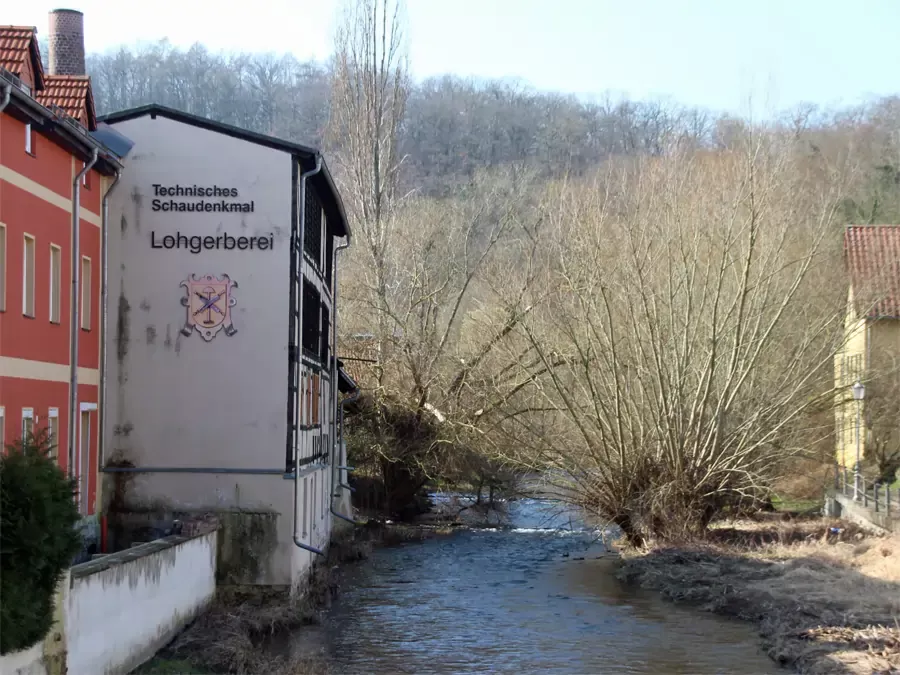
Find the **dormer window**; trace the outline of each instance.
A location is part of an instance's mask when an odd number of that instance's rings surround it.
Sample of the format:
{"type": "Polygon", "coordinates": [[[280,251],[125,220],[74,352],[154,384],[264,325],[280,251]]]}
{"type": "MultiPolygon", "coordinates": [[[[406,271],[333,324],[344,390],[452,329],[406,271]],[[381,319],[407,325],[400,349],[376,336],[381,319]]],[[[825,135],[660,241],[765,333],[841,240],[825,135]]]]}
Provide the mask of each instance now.
{"type": "Polygon", "coordinates": [[[30,123],[25,125],[25,149],[26,153],[33,155],[34,154],[33,139],[32,127],[30,123]]]}

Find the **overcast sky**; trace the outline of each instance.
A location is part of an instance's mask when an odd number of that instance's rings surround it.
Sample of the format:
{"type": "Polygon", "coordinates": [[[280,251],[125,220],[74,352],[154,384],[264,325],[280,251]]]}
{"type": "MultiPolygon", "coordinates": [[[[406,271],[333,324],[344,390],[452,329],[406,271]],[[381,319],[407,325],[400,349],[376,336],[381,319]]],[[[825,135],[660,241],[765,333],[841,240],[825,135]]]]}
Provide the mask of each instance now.
{"type": "MultiPolygon", "coordinates": [[[[896,38],[900,22],[900,0],[553,0],[407,0],[412,71],[417,78],[447,73],[485,77],[517,77],[539,89],[589,95],[610,91],[636,98],[664,97],[717,110],[746,112],[749,97],[758,113],[809,102],[824,104],[854,103],[868,97],[900,93],[900,49],[896,38]]],[[[67,7],[84,11],[87,49],[94,52],[164,38],[184,48],[198,41],[212,50],[293,52],[300,59],[328,57],[339,0],[257,0],[248,4],[222,0],[153,0],[149,1],[73,0],[67,7]]],[[[30,0],[8,4],[0,13],[0,22],[35,26],[45,35],[48,11],[61,5],[57,2],[30,0]]]]}

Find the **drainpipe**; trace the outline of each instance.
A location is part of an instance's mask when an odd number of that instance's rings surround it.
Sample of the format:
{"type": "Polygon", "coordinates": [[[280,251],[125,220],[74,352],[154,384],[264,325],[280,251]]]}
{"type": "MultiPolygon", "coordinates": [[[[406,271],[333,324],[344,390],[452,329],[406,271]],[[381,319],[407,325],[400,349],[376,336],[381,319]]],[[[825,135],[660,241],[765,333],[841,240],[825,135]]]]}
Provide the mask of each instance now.
{"type": "Polygon", "coordinates": [[[3,84],[3,95],[2,102],[0,102],[0,112],[9,104],[11,93],[11,84],[3,84]]]}
{"type": "MultiPolygon", "coordinates": [[[[82,178],[94,165],[98,158],[98,150],[94,147],[91,158],[73,180],[72,211],[72,239],[71,276],[72,280],[70,316],[70,378],[69,401],[68,438],[68,457],[76,457],[75,450],[76,420],[78,409],[78,357],[80,322],[80,317],[78,297],[80,270],[80,191],[82,178]]],[[[69,467],[70,475],[75,475],[73,467],[69,467]]]]}
{"type": "MultiPolygon", "coordinates": [[[[357,388],[352,395],[342,400],[339,407],[338,421],[339,427],[339,436],[342,440],[343,438],[344,406],[348,403],[356,401],[360,395],[360,390],[357,388]]],[[[334,507],[334,503],[333,499],[335,495],[334,474],[334,467],[332,470],[332,480],[331,505],[330,510],[331,514],[342,520],[349,522],[355,525],[363,525],[361,523],[336,511],[334,507]]],[[[335,467],[340,471],[350,470],[350,467],[344,466],[335,467]]],[[[340,487],[352,490],[350,486],[341,482],[340,487]]]]}
{"type": "Polygon", "coordinates": [[[101,425],[99,433],[98,467],[105,456],[105,422],[107,390],[107,351],[108,311],[108,211],[109,197],[118,184],[121,177],[121,171],[117,171],[114,180],[103,196],[101,216],[101,267],[102,271],[101,284],[101,299],[100,366],[99,408],[101,417],[101,425]]]}
{"type": "MultiPolygon", "coordinates": [[[[300,261],[297,272],[301,281],[299,292],[299,332],[300,336],[297,359],[300,360],[302,352],[303,318],[303,286],[302,288],[305,233],[306,182],[308,178],[320,172],[322,167],[322,156],[317,153],[315,168],[300,175],[300,212],[298,240],[300,261]]],[[[324,555],[324,551],[304,543],[298,535],[298,513],[300,474],[300,455],[299,448],[301,435],[298,427],[298,446],[295,450],[294,495],[293,504],[293,541],[296,546],[304,550],[320,555],[324,555]]],[[[292,250],[292,255],[297,253],[292,250]]]]}
{"type": "MultiPolygon", "coordinates": [[[[332,342],[332,357],[333,361],[332,376],[332,405],[331,410],[338,414],[340,422],[340,438],[343,439],[343,407],[345,403],[358,398],[359,394],[358,390],[348,399],[343,400],[338,409],[338,368],[337,361],[338,309],[338,253],[350,246],[350,237],[348,233],[346,242],[335,247],[333,253],[333,278],[332,305],[333,309],[332,342]]],[[[335,479],[335,469],[342,472],[347,468],[335,465],[336,458],[340,456],[339,448],[338,419],[334,419],[333,446],[331,456],[331,477],[330,508],[331,514],[345,521],[358,525],[356,521],[336,511],[334,507],[335,479]]],[[[343,488],[349,488],[342,479],[343,475],[338,477],[339,486],[343,488]]]]}

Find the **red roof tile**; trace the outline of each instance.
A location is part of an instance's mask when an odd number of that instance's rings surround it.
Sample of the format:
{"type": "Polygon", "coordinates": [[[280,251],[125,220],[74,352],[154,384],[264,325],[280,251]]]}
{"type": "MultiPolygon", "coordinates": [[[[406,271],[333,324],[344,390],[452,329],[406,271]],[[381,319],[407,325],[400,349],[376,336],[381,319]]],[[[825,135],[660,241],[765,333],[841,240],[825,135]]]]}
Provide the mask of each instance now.
{"type": "Polygon", "coordinates": [[[25,62],[30,58],[35,81],[35,89],[41,89],[43,79],[43,71],[35,27],[5,25],[0,27],[0,67],[4,68],[17,76],[22,76],[25,62]]]}
{"type": "Polygon", "coordinates": [[[36,99],[44,106],[50,108],[57,106],[89,130],[96,130],[96,125],[94,105],[89,76],[61,75],[46,75],[44,79],[44,90],[37,92],[36,99]]]}
{"type": "Polygon", "coordinates": [[[858,226],[848,226],[845,232],[844,245],[846,263],[858,308],[870,318],[900,318],[900,225],[880,225],[858,226]]]}

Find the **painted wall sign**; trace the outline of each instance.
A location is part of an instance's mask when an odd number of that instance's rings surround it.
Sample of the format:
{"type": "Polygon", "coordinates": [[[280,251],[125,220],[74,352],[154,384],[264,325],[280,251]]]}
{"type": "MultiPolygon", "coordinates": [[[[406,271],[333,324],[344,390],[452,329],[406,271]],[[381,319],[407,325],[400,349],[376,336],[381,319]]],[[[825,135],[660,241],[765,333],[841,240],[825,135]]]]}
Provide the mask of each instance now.
{"type": "Polygon", "coordinates": [[[225,200],[239,198],[238,190],[232,187],[185,185],[177,185],[167,186],[159,184],[153,184],[154,197],[151,203],[151,211],[209,213],[221,212],[252,213],[256,210],[254,200],[241,202],[225,200]],[[220,198],[216,201],[209,201],[203,197],[220,198]],[[188,201],[177,197],[191,197],[196,199],[188,201]],[[159,199],[165,196],[169,199],[159,199]]]}
{"type": "Polygon", "coordinates": [[[187,236],[178,231],[173,235],[159,235],[154,231],[150,231],[151,249],[185,249],[196,255],[205,250],[274,250],[274,234],[263,236],[239,236],[235,237],[225,233],[217,235],[195,235],[187,236]]]}
{"type": "Polygon", "coordinates": [[[237,302],[232,292],[239,285],[226,274],[219,277],[212,275],[190,276],[179,285],[185,287],[187,294],[181,299],[181,303],[186,309],[187,314],[185,324],[181,331],[185,336],[189,336],[195,328],[204,340],[211,341],[222,328],[227,336],[233,336],[238,330],[233,326],[231,309],[237,302]]]}

